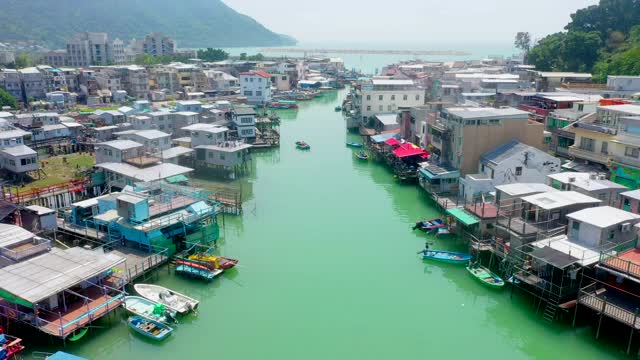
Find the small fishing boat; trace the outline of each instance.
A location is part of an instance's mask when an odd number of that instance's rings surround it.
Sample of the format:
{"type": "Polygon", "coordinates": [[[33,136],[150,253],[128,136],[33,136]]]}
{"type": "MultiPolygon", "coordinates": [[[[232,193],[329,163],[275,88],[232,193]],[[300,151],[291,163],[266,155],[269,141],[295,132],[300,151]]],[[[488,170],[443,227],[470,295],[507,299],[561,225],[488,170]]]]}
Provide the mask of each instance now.
{"type": "Polygon", "coordinates": [[[180,265],[176,267],[176,273],[189,277],[193,278],[197,278],[205,280],[210,281],[217,276],[221,274],[224,271],[219,269],[217,270],[211,270],[199,268],[188,265],[180,265]]]}
{"type": "Polygon", "coordinates": [[[442,228],[437,228],[437,231],[436,236],[445,236],[450,235],[452,234],[450,229],[446,227],[440,227],[442,228]]]}
{"type": "Polygon", "coordinates": [[[460,264],[467,263],[471,260],[472,256],[468,254],[463,253],[446,251],[433,250],[423,251],[423,259],[427,260],[431,260],[443,262],[460,264]]]}
{"type": "Polygon", "coordinates": [[[482,266],[475,264],[477,265],[468,266],[466,267],[467,271],[477,279],[483,284],[492,288],[499,289],[504,287],[505,283],[501,278],[493,273],[488,269],[482,266]]]}
{"type": "Polygon", "coordinates": [[[296,144],[297,149],[302,150],[310,150],[310,145],[303,141],[297,141],[296,144]]]}
{"type": "Polygon", "coordinates": [[[291,100],[279,100],[281,101],[270,102],[268,105],[269,108],[276,109],[295,109],[299,108],[295,101],[291,100]]]}
{"type": "Polygon", "coordinates": [[[135,284],[134,288],[138,294],[147,299],[164,305],[169,309],[175,311],[180,314],[185,314],[196,310],[199,304],[197,300],[164,287],[150,284],[135,284]]]}
{"type": "Polygon", "coordinates": [[[348,147],[358,148],[362,148],[363,146],[363,144],[361,143],[351,142],[347,142],[346,145],[348,147]]]}
{"type": "Polygon", "coordinates": [[[225,270],[233,268],[234,266],[238,264],[238,260],[224,257],[220,256],[203,253],[198,253],[188,257],[188,259],[196,261],[202,263],[207,266],[211,269],[221,269],[225,270]]]}
{"type": "Polygon", "coordinates": [[[165,305],[161,304],[155,302],[139,296],[125,296],[123,305],[125,309],[134,314],[145,318],[161,322],[166,324],[177,322],[176,317],[176,312],[167,309],[165,305]]]}
{"type": "Polygon", "coordinates": [[[128,318],[128,324],[133,330],[142,335],[151,339],[161,341],[165,339],[173,333],[173,329],[167,325],[161,323],[157,321],[148,319],[140,316],[133,316],[128,318]]]}
{"type": "Polygon", "coordinates": [[[425,232],[433,232],[437,231],[437,229],[441,228],[446,227],[445,221],[441,218],[437,218],[429,220],[424,220],[416,222],[412,230],[419,229],[425,232]]]}
{"type": "Polygon", "coordinates": [[[343,110],[341,106],[336,106],[334,110],[337,112],[339,112],[343,110]]]}
{"type": "Polygon", "coordinates": [[[24,350],[25,347],[21,344],[22,339],[18,338],[5,334],[0,333],[0,360],[8,360],[14,358],[15,355],[24,350]]]}
{"type": "Polygon", "coordinates": [[[356,158],[360,159],[361,160],[367,160],[369,159],[369,155],[366,152],[362,151],[355,154],[356,158]]]}
{"type": "Polygon", "coordinates": [[[79,340],[83,338],[87,333],[89,329],[86,327],[84,328],[82,328],[78,329],[72,333],[72,334],[68,339],[69,341],[74,342],[79,340]]]}

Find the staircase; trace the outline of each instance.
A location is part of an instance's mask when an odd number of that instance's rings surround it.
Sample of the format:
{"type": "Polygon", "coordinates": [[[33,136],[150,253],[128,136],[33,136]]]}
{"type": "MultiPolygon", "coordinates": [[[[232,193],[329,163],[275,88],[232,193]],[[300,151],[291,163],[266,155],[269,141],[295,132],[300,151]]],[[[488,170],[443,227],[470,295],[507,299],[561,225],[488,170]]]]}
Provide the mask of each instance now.
{"type": "Polygon", "coordinates": [[[548,323],[552,323],[555,319],[558,308],[559,307],[560,299],[558,295],[552,292],[549,292],[549,296],[547,300],[543,315],[544,320],[548,322],[548,323]]]}

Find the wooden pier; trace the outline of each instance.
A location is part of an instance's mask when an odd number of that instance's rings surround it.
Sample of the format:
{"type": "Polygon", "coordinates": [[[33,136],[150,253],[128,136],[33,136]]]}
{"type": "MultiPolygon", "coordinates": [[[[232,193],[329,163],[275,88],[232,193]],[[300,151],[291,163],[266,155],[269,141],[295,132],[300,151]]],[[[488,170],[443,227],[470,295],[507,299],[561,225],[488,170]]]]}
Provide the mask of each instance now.
{"type": "Polygon", "coordinates": [[[216,202],[220,204],[219,210],[224,213],[239,215],[242,213],[242,194],[241,190],[227,189],[218,189],[220,190],[215,190],[209,199],[216,202]]]}

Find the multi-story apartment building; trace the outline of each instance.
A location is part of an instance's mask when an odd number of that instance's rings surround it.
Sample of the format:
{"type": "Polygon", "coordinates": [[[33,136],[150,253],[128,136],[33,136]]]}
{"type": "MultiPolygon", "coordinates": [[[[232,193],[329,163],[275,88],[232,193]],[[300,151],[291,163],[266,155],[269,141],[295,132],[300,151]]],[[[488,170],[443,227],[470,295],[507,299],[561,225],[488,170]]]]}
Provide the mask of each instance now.
{"type": "Polygon", "coordinates": [[[271,75],[262,71],[252,71],[250,72],[246,72],[240,73],[240,78],[241,96],[246,97],[249,104],[265,104],[271,101],[271,75]]]}
{"type": "Polygon", "coordinates": [[[45,80],[43,75],[38,68],[34,67],[25,68],[18,70],[20,74],[23,86],[25,98],[27,100],[31,98],[36,99],[43,99],[46,97],[46,93],[45,80]]]}
{"type": "Polygon", "coordinates": [[[545,150],[544,137],[544,124],[529,120],[529,113],[513,108],[487,108],[455,107],[442,110],[440,118],[428,124],[428,141],[441,163],[446,163],[460,170],[462,175],[475,173],[482,155],[495,148],[512,140],[516,140],[541,150],[545,150]]]}
{"type": "Polygon", "coordinates": [[[17,70],[11,69],[3,69],[0,73],[0,86],[3,88],[11,95],[19,101],[24,101],[22,83],[20,74],[17,70]]]}
{"type": "Polygon", "coordinates": [[[49,65],[55,67],[62,67],[67,65],[67,52],[64,50],[54,50],[42,53],[42,60],[44,64],[49,65]]]}
{"type": "Polygon", "coordinates": [[[143,52],[153,56],[172,55],[176,52],[176,44],[174,40],[163,34],[156,32],[154,32],[147,35],[142,42],[143,52]]]}
{"type": "Polygon", "coordinates": [[[109,52],[109,62],[120,65],[121,64],[127,64],[125,50],[125,45],[123,41],[117,38],[111,42],[109,52]]]}
{"type": "Polygon", "coordinates": [[[575,135],[575,144],[569,148],[569,154],[576,159],[595,165],[599,165],[603,170],[610,169],[611,173],[611,180],[633,189],[640,187],[640,105],[623,104],[625,105],[598,106],[596,115],[580,120],[567,129],[575,135]]]}
{"type": "Polygon", "coordinates": [[[120,79],[122,88],[127,91],[128,95],[133,97],[146,99],[148,95],[150,88],[149,78],[147,70],[143,67],[133,65],[131,66],[117,67],[117,75],[120,79]]]}
{"type": "Polygon", "coordinates": [[[366,84],[362,84],[361,88],[356,93],[354,103],[357,113],[365,123],[369,117],[379,113],[388,113],[395,112],[401,107],[410,107],[423,105],[425,101],[425,90],[417,87],[412,80],[400,80],[383,78],[377,78],[366,84]]]}
{"type": "Polygon", "coordinates": [[[67,41],[67,65],[75,67],[86,67],[92,65],[107,65],[109,62],[110,48],[110,44],[106,33],[97,33],[83,32],[75,35],[67,41]]]}

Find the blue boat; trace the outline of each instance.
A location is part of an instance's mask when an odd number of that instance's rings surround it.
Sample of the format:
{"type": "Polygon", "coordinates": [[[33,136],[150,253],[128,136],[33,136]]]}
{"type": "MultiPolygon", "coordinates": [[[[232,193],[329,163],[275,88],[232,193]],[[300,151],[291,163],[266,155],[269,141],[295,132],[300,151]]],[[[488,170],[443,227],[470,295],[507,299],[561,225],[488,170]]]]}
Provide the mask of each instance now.
{"type": "Polygon", "coordinates": [[[362,148],[363,146],[363,144],[361,143],[352,142],[348,142],[345,144],[349,147],[358,148],[362,148]]]}
{"type": "Polygon", "coordinates": [[[445,221],[441,218],[435,218],[437,219],[425,220],[419,221],[414,224],[413,230],[418,229],[428,233],[436,233],[437,229],[446,227],[446,225],[445,221]]]}
{"type": "Polygon", "coordinates": [[[156,321],[138,316],[133,316],[128,318],[128,324],[133,330],[142,335],[157,341],[161,341],[165,339],[173,333],[173,329],[167,325],[161,323],[156,321]]]}
{"type": "Polygon", "coordinates": [[[183,275],[188,277],[197,278],[209,281],[211,280],[223,272],[221,269],[209,270],[202,269],[186,265],[180,265],[175,268],[176,273],[183,275]]]}
{"type": "Polygon", "coordinates": [[[450,263],[463,264],[467,264],[472,258],[472,256],[468,254],[456,252],[433,250],[423,251],[423,259],[427,260],[431,260],[450,263]]]}

